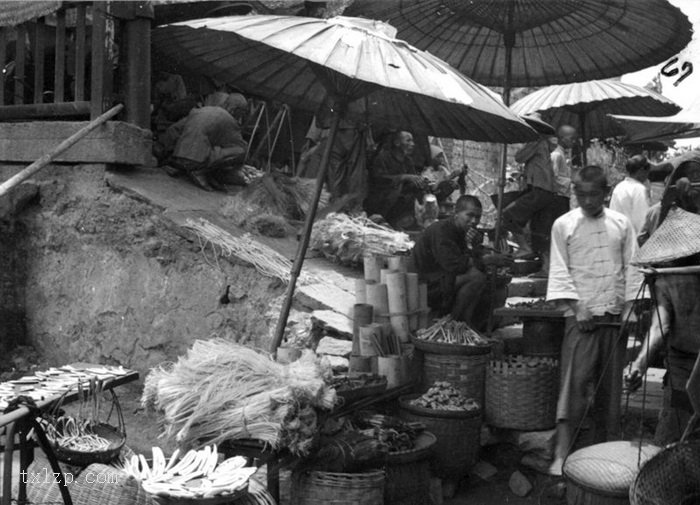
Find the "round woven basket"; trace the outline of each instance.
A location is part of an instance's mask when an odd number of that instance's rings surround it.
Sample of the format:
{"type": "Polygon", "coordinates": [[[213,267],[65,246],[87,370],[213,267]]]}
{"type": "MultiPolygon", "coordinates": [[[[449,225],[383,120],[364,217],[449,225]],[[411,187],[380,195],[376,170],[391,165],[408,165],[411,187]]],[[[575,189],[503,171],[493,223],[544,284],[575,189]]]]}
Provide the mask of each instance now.
{"type": "Polygon", "coordinates": [[[428,409],[412,405],[409,402],[421,395],[415,394],[403,396],[399,400],[401,418],[408,421],[417,421],[423,423],[428,431],[435,435],[436,441],[433,447],[433,461],[436,474],[443,478],[461,480],[472,466],[477,462],[480,445],[480,436],[482,415],[481,410],[467,411],[455,411],[428,409]]]}
{"type": "Polygon", "coordinates": [[[303,472],[294,472],[292,476],[291,503],[298,505],[384,505],[385,472],[381,470],[358,473],[337,473],[317,471],[303,472]]]}
{"type": "Polygon", "coordinates": [[[58,460],[67,463],[78,466],[87,466],[94,463],[108,464],[117,457],[126,440],[126,436],[123,430],[107,424],[102,423],[97,425],[93,428],[93,433],[111,442],[106,450],[88,452],[73,450],[57,443],[52,443],[52,447],[58,460]]]}
{"type": "MultiPolygon", "coordinates": [[[[640,453],[640,446],[636,443],[628,441],[614,441],[588,446],[573,453],[568,457],[564,465],[563,471],[567,484],[567,504],[572,505],[628,505],[630,488],[639,470],[638,461],[643,464],[662,449],[650,444],[642,444],[640,453]]],[[[663,502],[664,505],[675,505],[671,502],[663,502]]]]}
{"type": "Polygon", "coordinates": [[[425,431],[416,437],[414,449],[399,452],[389,453],[386,459],[386,466],[385,505],[422,505],[429,503],[430,471],[429,457],[437,439],[432,433],[425,431]]]}
{"type": "Polygon", "coordinates": [[[473,398],[483,405],[484,401],[485,374],[490,355],[491,347],[487,346],[475,348],[468,346],[457,346],[461,347],[467,347],[480,350],[478,354],[457,354],[453,355],[425,352],[423,360],[423,388],[427,390],[435,381],[447,381],[467,398],[473,398]]]}
{"type": "Polygon", "coordinates": [[[643,466],[630,489],[629,498],[632,505],[655,505],[659,504],[678,505],[693,505],[700,504],[700,441],[691,441],[672,445],[654,456],[643,466]]]}
{"type": "Polygon", "coordinates": [[[559,369],[558,362],[553,366],[541,364],[533,367],[527,366],[520,368],[502,367],[502,362],[492,360],[486,370],[485,423],[496,427],[520,430],[546,430],[555,426],[559,383],[559,369]]]}
{"type": "Polygon", "coordinates": [[[446,355],[481,355],[488,354],[491,352],[492,344],[478,345],[467,345],[428,341],[411,336],[411,341],[415,346],[418,349],[426,353],[446,355]]]}

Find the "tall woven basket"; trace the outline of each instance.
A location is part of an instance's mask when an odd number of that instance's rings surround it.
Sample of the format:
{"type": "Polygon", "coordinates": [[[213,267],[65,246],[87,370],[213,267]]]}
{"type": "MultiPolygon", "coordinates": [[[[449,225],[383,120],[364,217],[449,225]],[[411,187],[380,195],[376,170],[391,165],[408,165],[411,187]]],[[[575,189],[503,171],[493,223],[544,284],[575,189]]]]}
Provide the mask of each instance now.
{"type": "Polygon", "coordinates": [[[491,350],[491,346],[459,346],[446,344],[441,347],[435,347],[430,351],[424,350],[424,362],[423,366],[424,378],[423,386],[427,390],[435,381],[444,381],[448,382],[468,398],[473,398],[483,405],[486,367],[488,363],[491,350]],[[460,347],[463,354],[454,354],[449,347],[460,347]],[[439,353],[434,350],[441,350],[444,346],[446,353],[439,353]]]}
{"type": "Polygon", "coordinates": [[[700,441],[678,443],[670,446],[653,457],[643,466],[630,489],[629,496],[631,505],[656,505],[660,504],[679,505],[693,505],[700,504],[700,441]]]}
{"type": "Polygon", "coordinates": [[[295,471],[292,476],[291,501],[294,505],[384,505],[384,497],[385,475],[383,470],[377,470],[360,473],[337,473],[317,471],[306,472],[302,471],[295,471]]]}
{"type": "Polygon", "coordinates": [[[480,410],[470,411],[454,411],[429,409],[411,405],[410,401],[421,395],[405,395],[399,399],[400,407],[400,417],[405,420],[422,422],[437,439],[433,448],[435,473],[442,478],[449,479],[461,480],[472,466],[477,462],[480,445],[480,436],[482,415],[480,410]]]}
{"type": "Polygon", "coordinates": [[[520,430],[545,430],[554,427],[556,423],[556,411],[559,381],[559,362],[552,358],[531,358],[530,362],[538,364],[531,366],[526,362],[520,366],[508,360],[490,361],[486,374],[485,417],[486,424],[497,427],[520,430]]]}
{"type": "Polygon", "coordinates": [[[414,449],[387,454],[385,469],[386,473],[385,498],[385,505],[423,505],[430,502],[430,456],[437,439],[431,432],[423,431],[416,439],[414,449]]]}

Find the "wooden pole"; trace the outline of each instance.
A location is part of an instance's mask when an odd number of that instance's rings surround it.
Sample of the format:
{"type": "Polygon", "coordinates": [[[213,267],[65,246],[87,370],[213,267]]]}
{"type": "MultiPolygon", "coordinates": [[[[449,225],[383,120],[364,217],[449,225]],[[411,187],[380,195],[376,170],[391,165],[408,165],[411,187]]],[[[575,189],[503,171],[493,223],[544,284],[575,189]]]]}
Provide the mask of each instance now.
{"type": "Polygon", "coordinates": [[[282,341],[293,299],[296,283],[301,271],[310,240],[311,233],[330,160],[330,152],[336,138],[341,114],[340,108],[334,107],[328,140],[323,153],[319,171],[317,176],[315,192],[306,217],[304,229],[291,272],[289,284],[286,291],[279,319],[278,319],[270,352],[274,356],[282,341]]]}
{"type": "Polygon", "coordinates": [[[77,132],[63,141],[48,153],[43,156],[21,171],[0,185],[0,196],[4,195],[11,189],[30,177],[52,162],[55,158],[83,138],[92,131],[119,113],[125,107],[121,104],[118,104],[92,121],[77,132]]]}

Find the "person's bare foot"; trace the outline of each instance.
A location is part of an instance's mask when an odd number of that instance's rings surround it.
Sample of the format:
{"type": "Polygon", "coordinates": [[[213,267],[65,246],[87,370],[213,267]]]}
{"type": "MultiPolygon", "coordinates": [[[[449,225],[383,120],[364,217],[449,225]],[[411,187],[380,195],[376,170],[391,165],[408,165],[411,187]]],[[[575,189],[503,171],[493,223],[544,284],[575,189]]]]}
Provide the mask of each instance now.
{"type": "Polygon", "coordinates": [[[563,473],[563,464],[564,462],[563,458],[555,458],[555,459],[548,469],[548,474],[554,476],[561,476],[563,473]]]}

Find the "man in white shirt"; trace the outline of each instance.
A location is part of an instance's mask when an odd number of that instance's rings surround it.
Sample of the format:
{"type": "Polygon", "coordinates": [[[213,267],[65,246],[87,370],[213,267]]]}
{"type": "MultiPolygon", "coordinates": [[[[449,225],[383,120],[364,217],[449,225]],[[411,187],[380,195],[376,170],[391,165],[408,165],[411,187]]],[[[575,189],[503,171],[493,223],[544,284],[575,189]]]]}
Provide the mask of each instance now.
{"type": "Polygon", "coordinates": [[[626,162],[626,170],[629,175],[614,188],[610,202],[610,209],[614,210],[623,214],[631,221],[635,231],[635,235],[639,235],[644,225],[645,220],[650,204],[649,192],[645,184],[648,178],[650,167],[648,160],[643,155],[634,155],[626,162]]]}
{"type": "Polygon", "coordinates": [[[591,404],[597,442],[616,437],[619,431],[623,368],[626,342],[618,336],[619,330],[608,325],[627,318],[642,282],[641,274],[629,264],[637,248],[637,240],[630,222],[623,214],[604,208],[604,202],[609,189],[603,168],[588,165],[575,176],[574,189],[580,207],[567,212],[555,221],[552,230],[551,256],[547,300],[557,301],[566,311],[565,335],[562,346],[560,394],[557,409],[557,440],[551,473],[560,475],[564,459],[571,448],[572,430],[581,426],[587,409],[587,405],[591,404]]]}

